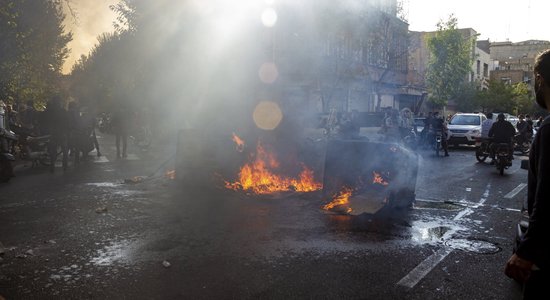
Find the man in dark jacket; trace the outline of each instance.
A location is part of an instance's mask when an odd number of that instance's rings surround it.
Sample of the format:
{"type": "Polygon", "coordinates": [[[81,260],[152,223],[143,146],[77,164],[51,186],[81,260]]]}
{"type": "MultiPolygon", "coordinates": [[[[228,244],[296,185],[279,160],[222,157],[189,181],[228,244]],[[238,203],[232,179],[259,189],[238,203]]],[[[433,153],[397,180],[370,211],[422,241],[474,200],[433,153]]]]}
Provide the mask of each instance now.
{"type": "Polygon", "coordinates": [[[493,139],[493,145],[500,143],[505,143],[509,144],[509,158],[513,160],[513,146],[512,142],[516,132],[514,126],[510,122],[505,120],[505,115],[501,113],[497,117],[497,122],[494,123],[489,131],[489,137],[493,139]]]}
{"type": "Polygon", "coordinates": [[[62,106],[63,104],[60,96],[54,96],[48,103],[45,111],[44,112],[44,126],[47,132],[50,136],[50,140],[48,144],[48,149],[50,157],[50,172],[54,173],[55,163],[57,156],[58,150],[61,150],[63,157],[62,162],[63,170],[66,171],[68,163],[68,120],[67,111],[62,106]]]}
{"type": "MultiPolygon", "coordinates": [[[[528,203],[529,223],[528,230],[514,253],[507,262],[505,269],[505,274],[523,284],[523,299],[540,299],[547,291],[550,280],[549,272],[550,264],[550,244],[548,238],[550,231],[550,121],[548,116],[543,122],[534,139],[530,153],[528,179],[528,203]]],[[[539,106],[550,112],[550,49],[540,54],[536,59],[534,68],[536,101],[539,106]]]]}

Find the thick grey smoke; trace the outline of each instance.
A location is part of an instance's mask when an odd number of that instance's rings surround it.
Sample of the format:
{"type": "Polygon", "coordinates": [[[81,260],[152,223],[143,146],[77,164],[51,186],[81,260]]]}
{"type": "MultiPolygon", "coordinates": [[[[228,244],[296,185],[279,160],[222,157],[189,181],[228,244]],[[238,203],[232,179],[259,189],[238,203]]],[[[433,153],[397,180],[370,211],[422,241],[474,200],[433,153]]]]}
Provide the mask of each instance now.
{"type": "Polygon", "coordinates": [[[118,2],[118,0],[70,0],[64,3],[63,7],[67,17],[64,23],[66,31],[71,31],[73,34],[73,39],[68,46],[71,51],[69,56],[63,68],[63,73],[69,73],[74,63],[83,55],[87,55],[97,42],[97,38],[100,34],[113,31],[113,22],[116,17],[113,11],[110,10],[109,6],[118,2]]]}

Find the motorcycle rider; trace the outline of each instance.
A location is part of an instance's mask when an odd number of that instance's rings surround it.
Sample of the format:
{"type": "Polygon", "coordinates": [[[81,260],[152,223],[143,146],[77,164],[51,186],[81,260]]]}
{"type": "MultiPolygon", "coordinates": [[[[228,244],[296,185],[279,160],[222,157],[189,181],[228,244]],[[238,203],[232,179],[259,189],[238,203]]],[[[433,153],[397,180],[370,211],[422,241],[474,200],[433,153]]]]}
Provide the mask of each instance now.
{"type": "Polygon", "coordinates": [[[516,126],[517,130],[518,130],[519,136],[518,144],[521,144],[526,141],[530,141],[532,139],[533,123],[530,119],[529,115],[524,116],[520,114],[519,117],[518,115],[519,120],[516,126]]]}
{"type": "Polygon", "coordinates": [[[450,156],[449,155],[448,151],[447,132],[447,125],[445,121],[441,115],[437,111],[433,113],[433,117],[431,120],[431,124],[430,124],[433,131],[433,136],[434,140],[437,133],[441,133],[441,143],[446,157],[450,156]]]}
{"type": "Polygon", "coordinates": [[[497,122],[494,123],[489,131],[489,137],[493,138],[493,143],[492,152],[494,152],[494,145],[501,143],[508,143],[510,165],[513,158],[513,147],[512,142],[516,132],[514,126],[510,122],[505,120],[505,115],[501,112],[497,117],[497,122]]]}

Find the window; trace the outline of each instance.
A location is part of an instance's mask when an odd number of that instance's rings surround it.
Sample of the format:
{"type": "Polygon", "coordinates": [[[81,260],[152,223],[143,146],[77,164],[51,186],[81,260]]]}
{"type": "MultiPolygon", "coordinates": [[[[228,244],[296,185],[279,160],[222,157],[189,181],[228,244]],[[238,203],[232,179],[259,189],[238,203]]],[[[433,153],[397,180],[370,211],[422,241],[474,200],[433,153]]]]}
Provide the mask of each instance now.
{"type": "Polygon", "coordinates": [[[480,75],[480,64],[481,64],[480,60],[477,60],[476,73],[478,75],[480,75]]]}
{"type": "Polygon", "coordinates": [[[485,77],[489,77],[488,70],[488,64],[485,64],[484,62],[483,67],[483,76],[485,77]]]}

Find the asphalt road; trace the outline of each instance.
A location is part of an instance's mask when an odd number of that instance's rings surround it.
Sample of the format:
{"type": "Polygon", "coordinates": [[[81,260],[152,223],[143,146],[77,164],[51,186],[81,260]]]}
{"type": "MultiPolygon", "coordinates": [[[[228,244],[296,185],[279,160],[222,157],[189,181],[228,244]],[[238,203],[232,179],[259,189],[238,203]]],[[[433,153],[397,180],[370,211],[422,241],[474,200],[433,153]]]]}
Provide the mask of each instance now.
{"type": "Polygon", "coordinates": [[[9,183],[0,185],[0,295],[8,299],[328,299],[520,299],[520,287],[503,274],[503,266],[511,253],[515,228],[525,191],[526,171],[519,169],[519,160],[502,176],[490,165],[476,162],[473,150],[469,148],[450,149],[451,157],[435,157],[431,151],[419,151],[420,166],[416,190],[416,203],[410,211],[380,216],[351,216],[327,213],[319,208],[324,204],[320,192],[303,193],[289,192],[261,196],[225,189],[222,182],[188,183],[167,178],[164,173],[173,169],[174,145],[158,147],[145,152],[131,146],[126,160],[114,159],[113,136],[103,135],[100,141],[105,158],[92,157],[86,162],[63,173],[59,166],[53,175],[44,168],[18,167],[16,177],[9,183]]]}

